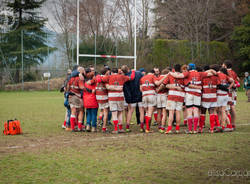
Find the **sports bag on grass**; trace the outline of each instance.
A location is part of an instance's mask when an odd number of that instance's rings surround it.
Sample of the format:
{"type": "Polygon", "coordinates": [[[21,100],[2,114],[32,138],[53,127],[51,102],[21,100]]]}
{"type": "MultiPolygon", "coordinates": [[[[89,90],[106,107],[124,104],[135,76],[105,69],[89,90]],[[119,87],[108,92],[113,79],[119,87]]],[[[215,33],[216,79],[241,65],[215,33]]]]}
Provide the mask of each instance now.
{"type": "Polygon", "coordinates": [[[21,128],[20,121],[15,119],[16,120],[8,120],[8,121],[4,123],[4,132],[3,130],[4,135],[14,135],[21,134],[22,132],[21,128]]]}

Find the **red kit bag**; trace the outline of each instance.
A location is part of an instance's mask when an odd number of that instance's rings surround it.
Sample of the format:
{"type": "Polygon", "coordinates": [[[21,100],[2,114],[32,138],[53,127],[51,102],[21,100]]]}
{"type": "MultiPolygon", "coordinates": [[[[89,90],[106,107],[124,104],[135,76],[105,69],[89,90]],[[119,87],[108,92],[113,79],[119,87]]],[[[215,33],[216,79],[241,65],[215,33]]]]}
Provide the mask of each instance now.
{"type": "Polygon", "coordinates": [[[8,121],[4,123],[4,132],[3,130],[4,135],[14,135],[21,134],[22,132],[20,122],[19,120],[8,120],[8,121]]]}

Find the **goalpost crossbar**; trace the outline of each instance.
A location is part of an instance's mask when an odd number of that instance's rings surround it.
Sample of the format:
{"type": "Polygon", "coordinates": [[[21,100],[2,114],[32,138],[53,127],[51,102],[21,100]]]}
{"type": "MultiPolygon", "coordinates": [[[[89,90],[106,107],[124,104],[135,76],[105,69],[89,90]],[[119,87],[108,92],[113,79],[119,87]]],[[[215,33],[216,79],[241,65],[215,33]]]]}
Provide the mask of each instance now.
{"type": "Polygon", "coordinates": [[[123,56],[109,55],[99,55],[85,54],[79,54],[79,57],[88,57],[97,58],[95,57],[100,58],[110,58],[125,59],[133,59],[136,57],[134,56],[123,56]]]}

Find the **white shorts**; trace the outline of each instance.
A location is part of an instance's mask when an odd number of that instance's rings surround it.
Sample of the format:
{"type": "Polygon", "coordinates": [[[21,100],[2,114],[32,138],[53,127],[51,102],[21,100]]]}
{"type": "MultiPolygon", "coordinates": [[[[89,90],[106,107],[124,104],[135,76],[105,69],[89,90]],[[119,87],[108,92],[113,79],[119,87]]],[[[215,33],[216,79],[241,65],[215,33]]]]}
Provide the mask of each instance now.
{"type": "Polygon", "coordinates": [[[107,102],[105,103],[99,103],[98,106],[99,104],[99,109],[101,109],[101,110],[109,107],[109,103],[107,102]]]}
{"type": "Polygon", "coordinates": [[[109,101],[109,105],[110,109],[111,112],[118,111],[123,111],[124,109],[124,101],[109,101]]]}
{"type": "Polygon", "coordinates": [[[183,106],[183,102],[179,102],[168,100],[167,102],[166,109],[169,110],[174,110],[181,111],[183,106]]]}
{"type": "Polygon", "coordinates": [[[186,92],[185,99],[185,104],[187,107],[190,106],[195,106],[199,107],[201,104],[201,96],[197,96],[187,93],[186,92]]]}
{"type": "Polygon", "coordinates": [[[230,111],[230,105],[227,105],[226,110],[226,111],[230,111]]]}
{"type": "Polygon", "coordinates": [[[136,107],[138,104],[138,107],[144,107],[144,106],[143,102],[138,102],[136,103],[132,103],[128,104],[132,106],[130,107],[136,107]]]}
{"type": "Polygon", "coordinates": [[[124,106],[125,108],[128,107],[128,103],[124,100],[124,106]]]}
{"type": "Polygon", "coordinates": [[[145,108],[148,107],[152,107],[156,106],[156,96],[154,95],[146,95],[148,96],[144,96],[142,99],[143,104],[145,108]]]}
{"type": "Polygon", "coordinates": [[[156,95],[157,101],[157,106],[156,104],[157,108],[166,108],[167,102],[167,96],[164,94],[158,94],[156,95]]]}
{"type": "Polygon", "coordinates": [[[207,109],[211,108],[218,107],[218,106],[217,102],[201,102],[202,107],[207,109]]]}
{"type": "Polygon", "coordinates": [[[228,103],[228,95],[224,95],[226,96],[217,96],[217,101],[218,107],[226,107],[228,103]]]}

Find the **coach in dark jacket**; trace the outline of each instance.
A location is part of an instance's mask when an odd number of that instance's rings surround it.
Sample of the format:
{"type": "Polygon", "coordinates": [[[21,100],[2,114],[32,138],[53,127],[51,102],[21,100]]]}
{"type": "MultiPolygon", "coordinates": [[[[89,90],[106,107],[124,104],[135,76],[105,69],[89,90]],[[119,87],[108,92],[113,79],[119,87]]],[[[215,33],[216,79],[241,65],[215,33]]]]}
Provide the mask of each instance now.
{"type": "MultiPolygon", "coordinates": [[[[143,76],[141,72],[137,71],[136,70],[134,80],[126,82],[123,87],[123,89],[125,100],[128,104],[142,102],[142,94],[140,90],[140,80],[142,77],[143,76]]],[[[132,72],[129,69],[129,68],[125,65],[121,67],[121,69],[126,76],[130,76],[132,72]]]]}
{"type": "MultiPolygon", "coordinates": [[[[132,117],[133,112],[137,104],[137,103],[142,102],[142,94],[140,90],[140,80],[143,76],[143,75],[140,71],[136,71],[134,80],[126,82],[123,87],[123,89],[125,100],[128,104],[128,108],[127,123],[127,129],[129,129],[129,125],[132,117]]],[[[132,72],[129,69],[126,65],[123,65],[121,68],[122,72],[127,76],[130,76],[132,72]]],[[[141,114],[143,114],[143,115],[140,119],[140,114],[137,114],[137,119],[143,121],[144,117],[143,106],[141,109],[141,114]]]]}

